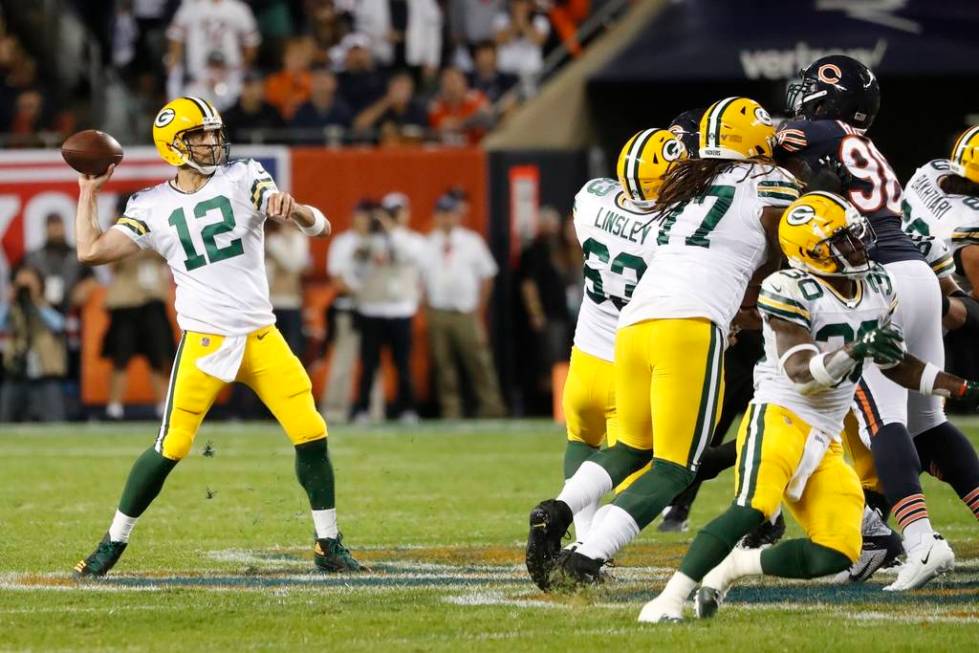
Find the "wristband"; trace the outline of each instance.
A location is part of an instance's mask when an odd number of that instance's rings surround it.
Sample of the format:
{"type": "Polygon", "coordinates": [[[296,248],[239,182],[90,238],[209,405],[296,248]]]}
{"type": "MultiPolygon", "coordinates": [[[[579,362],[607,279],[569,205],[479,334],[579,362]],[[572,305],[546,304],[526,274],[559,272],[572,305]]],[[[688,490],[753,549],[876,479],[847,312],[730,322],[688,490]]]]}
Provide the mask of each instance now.
{"type": "Polygon", "coordinates": [[[801,351],[808,350],[814,351],[817,356],[819,354],[819,350],[817,346],[811,343],[803,343],[789,348],[778,360],[778,371],[784,373],[784,366],[788,359],[795,354],[801,351]]]}
{"type": "Polygon", "coordinates": [[[810,360],[809,370],[814,380],[820,385],[827,387],[832,387],[841,381],[846,374],[850,372],[856,362],[845,351],[838,350],[813,356],[810,360]]]}
{"type": "Polygon", "coordinates": [[[306,205],[313,214],[314,218],[313,224],[309,226],[297,225],[305,235],[313,237],[321,235],[326,230],[328,223],[323,213],[317,208],[310,205],[306,205]]]}
{"type": "Polygon", "coordinates": [[[941,370],[935,365],[927,361],[924,366],[919,383],[919,392],[924,395],[930,395],[934,394],[934,384],[938,375],[941,370]]]}

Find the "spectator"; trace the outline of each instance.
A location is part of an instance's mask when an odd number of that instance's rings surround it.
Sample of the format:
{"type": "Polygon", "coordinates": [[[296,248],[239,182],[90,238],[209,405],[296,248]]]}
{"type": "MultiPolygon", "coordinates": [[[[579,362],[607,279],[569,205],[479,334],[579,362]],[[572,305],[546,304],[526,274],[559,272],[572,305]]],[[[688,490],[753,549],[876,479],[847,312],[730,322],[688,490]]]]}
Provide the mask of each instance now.
{"type": "Polygon", "coordinates": [[[230,132],[232,142],[252,142],[253,138],[251,134],[252,130],[269,129],[275,130],[285,128],[285,123],[276,109],[264,100],[264,81],[258,73],[250,72],[245,75],[239,100],[235,105],[222,114],[226,127],[230,132]]]}
{"type": "Polygon", "coordinates": [[[59,213],[52,213],[46,216],[44,243],[40,248],[28,252],[24,262],[38,271],[44,280],[45,300],[65,317],[65,330],[67,353],[67,368],[64,391],[65,397],[66,417],[74,419],[82,415],[80,396],[81,366],[80,309],[99,285],[94,276],[93,270],[79,263],[75,251],[67,242],[65,225],[59,213]]]}
{"type": "Polygon", "coordinates": [[[102,356],[111,360],[113,368],[109,383],[109,396],[105,414],[109,419],[120,420],[124,417],[123,401],[127,387],[129,362],[135,357],[142,356],[150,366],[150,377],[156,415],[162,417],[164,409],[169,369],[175,353],[174,334],[166,309],[170,287],[170,276],[165,262],[156,254],[147,250],[134,257],[130,257],[112,265],[112,278],[106,290],[105,306],[109,314],[109,324],[102,341],[102,356]]]}
{"type": "Polygon", "coordinates": [[[203,74],[186,85],[184,93],[191,96],[204,98],[212,102],[221,113],[236,104],[241,91],[241,71],[231,69],[226,65],[223,54],[218,49],[208,55],[207,64],[203,74]]]}
{"type": "Polygon", "coordinates": [[[387,81],[385,75],[376,69],[374,60],[369,49],[370,39],[363,34],[355,33],[345,37],[339,47],[338,57],[342,60],[342,71],[339,75],[340,94],[347,102],[356,115],[375,102],[385,93],[387,81]]]}
{"type": "Polygon", "coordinates": [[[354,407],[354,421],[367,422],[367,407],[374,376],[379,366],[381,349],[386,346],[390,349],[398,378],[398,392],[392,411],[403,423],[417,422],[410,365],[412,339],[411,320],[417,312],[420,299],[420,268],[424,254],[424,241],[419,235],[406,227],[410,217],[407,197],[398,193],[391,193],[382,200],[382,207],[375,212],[369,259],[363,281],[358,293],[358,308],[361,318],[361,373],[356,403],[354,407]]]}
{"type": "Polygon", "coordinates": [[[562,228],[562,218],[554,208],[544,207],[539,211],[537,236],[521,253],[519,267],[520,295],[531,333],[530,352],[534,358],[529,363],[534,366],[533,373],[528,375],[533,384],[528,393],[542,403],[551,390],[551,373],[554,363],[568,360],[575,317],[569,307],[569,292],[573,292],[581,275],[581,256],[577,241],[562,228]]]}
{"type": "Polygon", "coordinates": [[[455,44],[466,50],[477,43],[494,39],[496,35],[495,23],[497,16],[505,11],[506,7],[505,0],[450,0],[448,11],[449,15],[450,33],[455,44]]]}
{"type": "Polygon", "coordinates": [[[255,58],[261,40],[253,13],[247,4],[241,0],[183,0],[166,33],[170,45],[166,61],[169,78],[168,96],[179,96],[187,81],[201,79],[206,75],[207,61],[213,51],[219,51],[223,55],[225,64],[229,69],[240,73],[251,65],[255,58]]]}
{"type": "Polygon", "coordinates": [[[478,43],[474,48],[474,70],[469,76],[469,83],[470,87],[483,93],[490,103],[495,103],[511,88],[519,81],[516,76],[501,72],[497,65],[497,49],[494,41],[490,40],[478,43]]]}
{"type": "Polygon", "coordinates": [[[62,380],[66,373],[67,361],[63,334],[65,325],[64,317],[44,299],[44,280],[37,270],[25,264],[14,269],[8,302],[0,304],[0,329],[6,334],[3,358],[5,383],[0,401],[0,422],[18,421],[35,419],[41,421],[63,421],[65,417],[64,394],[62,388],[62,380]]]}
{"type": "MultiPolygon", "coordinates": [[[[314,70],[310,78],[311,84],[310,99],[299,106],[291,122],[292,127],[309,130],[321,129],[330,126],[348,128],[352,121],[352,115],[349,107],[342,98],[337,97],[337,80],[333,72],[326,68],[321,67],[314,70]]],[[[315,142],[322,142],[323,137],[320,133],[317,138],[301,139],[315,142]]]]}
{"type": "MultiPolygon", "coordinates": [[[[375,204],[363,198],[354,209],[351,220],[351,228],[332,238],[327,258],[327,271],[337,294],[330,307],[327,323],[332,325],[329,336],[333,343],[327,383],[320,401],[320,409],[329,421],[347,422],[351,415],[351,405],[356,365],[359,357],[360,335],[358,330],[357,297],[370,258],[371,246],[371,228],[375,204]]],[[[375,375],[371,393],[369,414],[373,421],[382,420],[384,412],[384,397],[379,375],[375,375]]]]}
{"type": "Polygon", "coordinates": [[[357,31],[366,35],[370,40],[370,48],[375,59],[383,66],[396,69],[407,67],[420,72],[424,78],[434,78],[440,64],[442,48],[442,30],[443,18],[441,9],[435,0],[360,0],[354,7],[355,24],[357,31]]]}
{"type": "Polygon", "coordinates": [[[429,121],[431,126],[440,132],[444,139],[451,141],[455,136],[471,143],[477,143],[486,132],[491,121],[491,116],[486,98],[481,92],[469,89],[465,76],[459,68],[445,68],[442,74],[439,94],[433,102],[429,112],[429,121]]]}
{"type": "Polygon", "coordinates": [[[287,41],[283,54],[283,64],[280,71],[267,77],[265,83],[265,92],[266,100],[275,107],[286,121],[291,120],[298,106],[308,100],[310,94],[311,76],[310,70],[311,56],[311,42],[306,38],[296,38],[287,41]]]}
{"type": "Polygon", "coordinates": [[[442,418],[461,418],[462,414],[456,359],[461,361],[476,396],[479,417],[502,417],[505,413],[484,325],[484,314],[498,268],[482,237],[475,232],[460,226],[459,202],[453,194],[447,194],[438,200],[435,210],[435,228],[427,237],[427,263],[423,275],[427,302],[426,319],[438,390],[442,418]]]}
{"type": "Polygon", "coordinates": [[[550,24],[545,16],[535,13],[532,0],[510,0],[509,11],[498,15],[495,24],[495,37],[499,50],[499,70],[523,77],[534,75],[541,70],[543,61],[543,46],[550,32],[550,24]]]}
{"type": "Polygon", "coordinates": [[[302,306],[303,302],[302,283],[302,274],[309,262],[309,248],[307,236],[290,224],[283,224],[271,220],[266,222],[265,259],[270,291],[270,300],[272,304],[277,326],[295,355],[302,356],[304,349],[302,306]]]}
{"type": "Polygon", "coordinates": [[[587,19],[591,9],[591,0],[558,0],[552,3],[548,12],[548,17],[562,43],[564,44],[570,54],[575,57],[581,55],[582,47],[577,36],[578,27],[587,19]]]}
{"type": "Polygon", "coordinates": [[[388,130],[393,130],[397,136],[419,137],[428,123],[427,115],[421,103],[414,99],[414,82],[410,74],[403,72],[395,75],[389,80],[387,93],[379,100],[372,104],[359,114],[354,122],[355,129],[362,132],[376,131],[382,133],[388,130]]]}
{"type": "Polygon", "coordinates": [[[47,129],[48,123],[42,94],[37,89],[28,89],[19,93],[16,97],[13,114],[7,130],[17,138],[12,139],[11,144],[21,147],[38,147],[44,145],[38,134],[47,129]]]}
{"type": "Polygon", "coordinates": [[[353,18],[350,13],[340,10],[332,0],[307,0],[306,14],[308,19],[307,31],[314,44],[314,62],[318,65],[328,65],[330,61],[330,51],[339,45],[344,37],[353,31],[353,18]]]}

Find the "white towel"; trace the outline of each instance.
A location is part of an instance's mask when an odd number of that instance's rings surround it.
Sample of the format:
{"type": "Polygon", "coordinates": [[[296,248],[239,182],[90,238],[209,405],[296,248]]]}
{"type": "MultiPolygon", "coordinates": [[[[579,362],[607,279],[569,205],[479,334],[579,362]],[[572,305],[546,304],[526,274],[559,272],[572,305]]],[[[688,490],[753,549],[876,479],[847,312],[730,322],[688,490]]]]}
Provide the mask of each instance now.
{"type": "Polygon", "coordinates": [[[196,362],[198,369],[227,383],[235,381],[244,355],[247,336],[225,336],[220,347],[213,352],[200,358],[196,362]]]}
{"type": "Polygon", "coordinates": [[[808,434],[802,456],[794,474],[787,487],[786,494],[789,499],[794,502],[801,498],[809,478],[821,462],[833,438],[830,434],[813,429],[808,434]]]}

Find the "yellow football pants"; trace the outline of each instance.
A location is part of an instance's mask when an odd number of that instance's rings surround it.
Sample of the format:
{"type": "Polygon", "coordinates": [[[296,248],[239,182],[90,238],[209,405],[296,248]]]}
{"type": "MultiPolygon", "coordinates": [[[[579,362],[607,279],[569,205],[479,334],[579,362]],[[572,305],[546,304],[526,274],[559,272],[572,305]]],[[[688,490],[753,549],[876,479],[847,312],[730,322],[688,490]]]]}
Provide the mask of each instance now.
{"type": "MultiPolygon", "coordinates": [[[[595,448],[600,447],[604,439],[608,447],[614,445],[618,435],[618,418],[616,409],[614,367],[611,363],[572,346],[570,363],[562,398],[562,404],[565,417],[568,440],[583,443],[595,448]]],[[[650,467],[647,465],[627,478],[615,489],[617,493],[625,489],[650,467]]]]}
{"type": "Polygon", "coordinates": [[[617,333],[615,355],[615,390],[619,428],[618,441],[635,449],[653,452],[654,457],[695,470],[703,451],[708,445],[721,408],[723,393],[723,352],[725,341],[720,329],[708,320],[699,318],[649,320],[620,329],[617,333]]]}
{"type": "MultiPolygon", "coordinates": [[[[296,445],[324,438],[327,434],[326,423],[316,409],[311,390],[311,382],[299,359],[294,355],[277,328],[273,325],[248,334],[243,358],[236,380],[249,386],[270,410],[285,431],[291,442],[296,445]]],[[[163,421],[155,446],[160,454],[172,460],[180,460],[188,454],[200,425],[219,393],[226,385],[223,381],[200,370],[196,364],[198,359],[216,351],[224,340],[223,336],[185,331],[180,342],[171,373],[163,421]]]]}
{"type": "Polygon", "coordinates": [[[859,480],[854,470],[845,462],[841,445],[834,441],[827,450],[820,464],[809,478],[799,502],[790,501],[784,494],[800,462],[811,427],[791,411],[776,404],[752,404],[742,420],[737,439],[736,490],[735,502],[739,505],[754,508],[770,518],[784,501],[789,511],[813,542],[842,553],[854,562],[860,557],[862,542],[861,529],[864,500],[859,480]]]}
{"type": "Polygon", "coordinates": [[[852,410],[847,416],[844,423],[844,432],[843,436],[844,448],[850,459],[863,488],[883,494],[883,490],[878,477],[872,453],[864,443],[861,437],[858,421],[852,410]]]}

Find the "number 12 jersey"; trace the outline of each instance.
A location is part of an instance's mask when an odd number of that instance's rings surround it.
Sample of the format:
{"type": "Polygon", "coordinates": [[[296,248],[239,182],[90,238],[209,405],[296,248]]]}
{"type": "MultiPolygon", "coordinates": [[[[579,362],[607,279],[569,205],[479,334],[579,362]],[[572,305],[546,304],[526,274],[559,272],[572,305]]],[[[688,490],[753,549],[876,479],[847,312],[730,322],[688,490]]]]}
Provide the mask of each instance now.
{"type": "Polygon", "coordinates": [[[232,162],[219,167],[200,189],[192,193],[181,192],[169,181],[135,193],[130,199],[123,215],[113,227],[125,233],[141,248],[154,250],[166,259],[176,283],[175,309],[181,330],[229,336],[245,335],[275,322],[271,304],[265,266],[264,227],[268,197],[278,189],[271,177],[258,162],[249,159],[232,162]]]}

